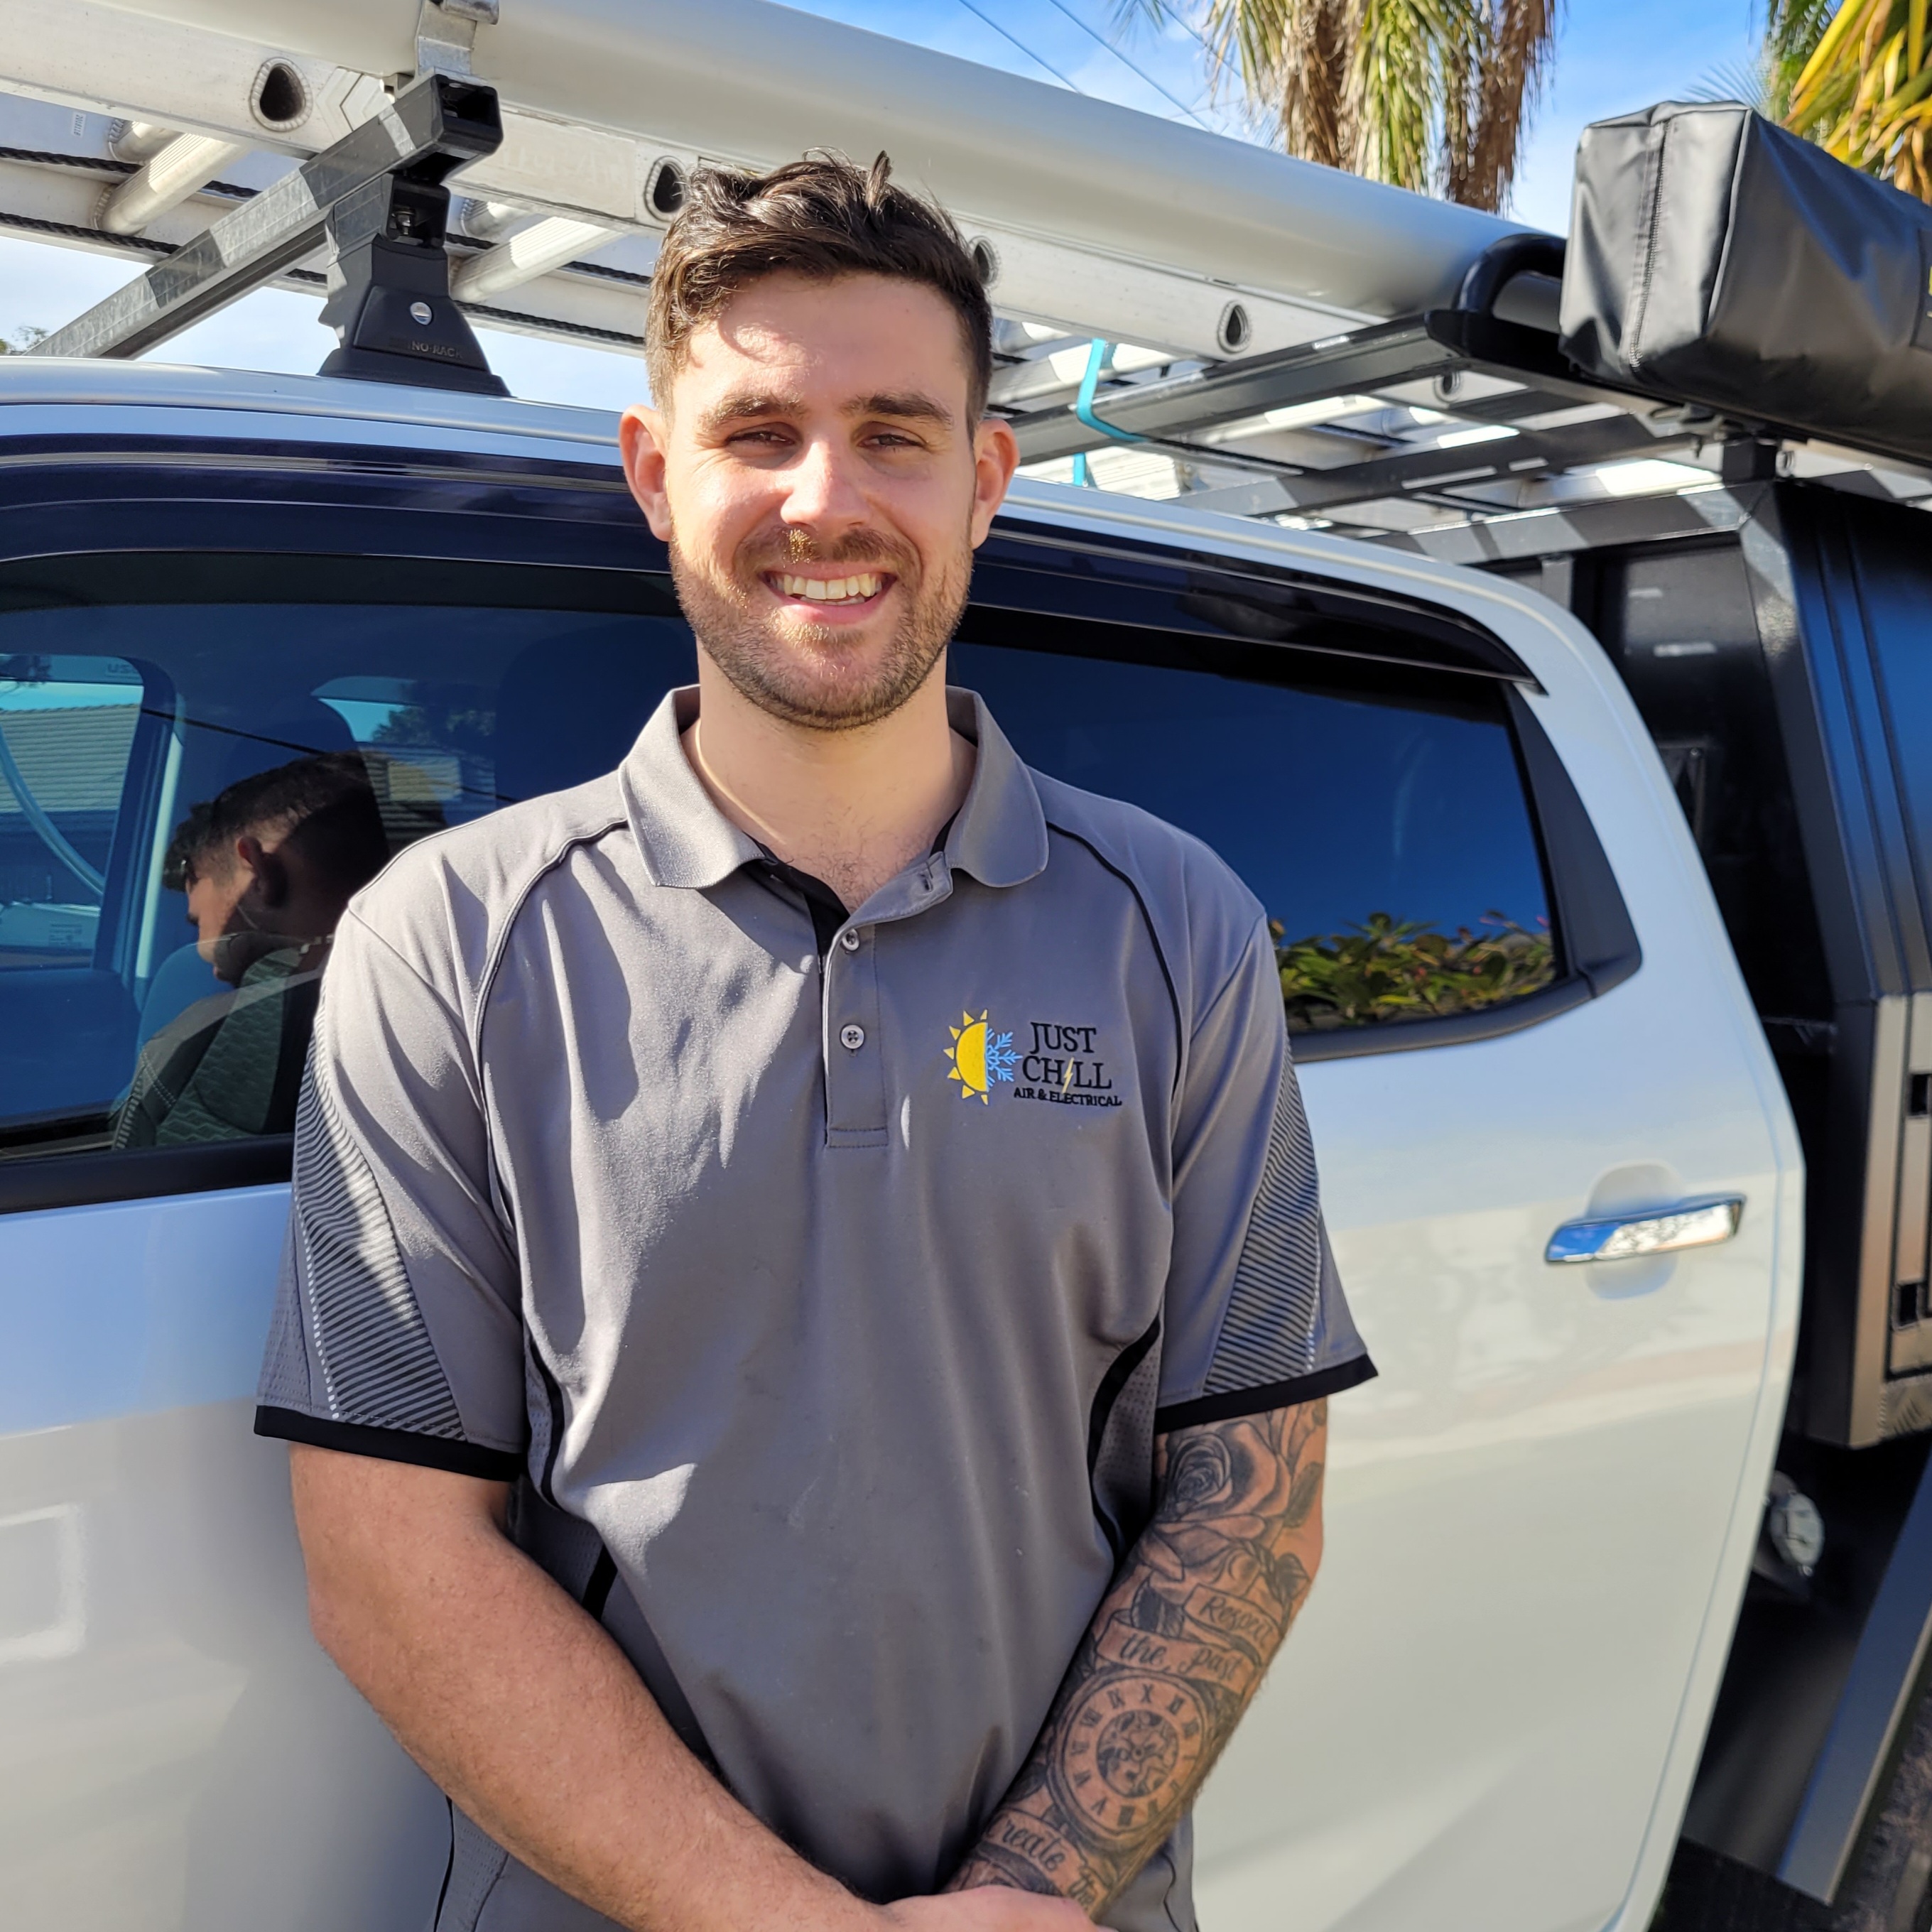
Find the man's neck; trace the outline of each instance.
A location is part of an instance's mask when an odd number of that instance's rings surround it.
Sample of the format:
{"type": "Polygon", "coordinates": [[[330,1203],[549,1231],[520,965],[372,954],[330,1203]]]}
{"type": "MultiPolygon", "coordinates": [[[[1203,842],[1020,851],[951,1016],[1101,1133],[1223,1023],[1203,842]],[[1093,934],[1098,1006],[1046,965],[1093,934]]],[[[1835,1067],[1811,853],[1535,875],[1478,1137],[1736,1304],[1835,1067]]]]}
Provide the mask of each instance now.
{"type": "Polygon", "coordinates": [[[745,699],[700,652],[699,717],[682,735],[687,760],[719,808],[733,823],[788,863],[825,881],[852,910],[926,850],[963,802],[974,770],[975,748],[950,729],[946,709],[942,662],[906,706],[878,723],[844,731],[815,730],[775,718],[745,699]]]}

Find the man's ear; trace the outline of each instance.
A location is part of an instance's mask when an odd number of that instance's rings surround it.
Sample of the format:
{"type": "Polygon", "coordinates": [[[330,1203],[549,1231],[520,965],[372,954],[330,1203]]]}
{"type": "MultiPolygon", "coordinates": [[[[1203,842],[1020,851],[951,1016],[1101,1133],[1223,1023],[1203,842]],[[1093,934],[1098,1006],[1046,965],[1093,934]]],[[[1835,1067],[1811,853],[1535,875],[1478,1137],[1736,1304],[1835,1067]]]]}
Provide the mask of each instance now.
{"type": "Polygon", "coordinates": [[[970,542],[976,548],[985,541],[994,517],[1004,499],[1020,457],[1016,440],[1010,427],[1004,418],[990,416],[983,418],[976,430],[974,440],[975,472],[974,500],[970,523],[970,542]]]}
{"type": "Polygon", "coordinates": [[[671,516],[665,488],[666,452],[670,424],[660,411],[637,404],[626,410],[620,424],[620,449],[626,480],[652,532],[661,540],[668,541],[671,533],[671,516]]]}
{"type": "Polygon", "coordinates": [[[252,875],[252,883],[247,891],[262,905],[271,909],[280,908],[289,898],[290,881],[287,866],[278,853],[266,850],[258,839],[251,835],[244,835],[236,840],[236,858],[252,875]]]}

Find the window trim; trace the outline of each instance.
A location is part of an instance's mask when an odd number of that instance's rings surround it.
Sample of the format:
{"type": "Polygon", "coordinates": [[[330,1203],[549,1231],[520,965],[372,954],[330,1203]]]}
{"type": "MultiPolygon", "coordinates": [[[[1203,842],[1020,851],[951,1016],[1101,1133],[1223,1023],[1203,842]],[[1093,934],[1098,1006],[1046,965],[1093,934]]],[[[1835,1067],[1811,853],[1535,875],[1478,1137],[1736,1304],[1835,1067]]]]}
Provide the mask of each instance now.
{"type": "Polygon", "coordinates": [[[200,1145],[23,1155],[0,1159],[0,1216],[288,1184],[292,1174],[293,1136],[280,1134],[200,1145]]]}

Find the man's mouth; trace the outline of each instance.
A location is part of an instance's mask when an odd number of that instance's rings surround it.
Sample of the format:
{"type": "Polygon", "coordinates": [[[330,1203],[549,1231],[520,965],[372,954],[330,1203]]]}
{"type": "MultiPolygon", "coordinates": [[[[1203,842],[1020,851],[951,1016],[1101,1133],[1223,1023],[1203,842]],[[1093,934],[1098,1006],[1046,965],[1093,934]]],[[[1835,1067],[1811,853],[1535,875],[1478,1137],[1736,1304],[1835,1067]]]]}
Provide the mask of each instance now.
{"type": "Polygon", "coordinates": [[[787,572],[769,572],[764,574],[767,585],[785,599],[824,608],[850,608],[865,604],[880,596],[894,580],[890,574],[868,572],[848,572],[837,576],[809,576],[787,572]]]}

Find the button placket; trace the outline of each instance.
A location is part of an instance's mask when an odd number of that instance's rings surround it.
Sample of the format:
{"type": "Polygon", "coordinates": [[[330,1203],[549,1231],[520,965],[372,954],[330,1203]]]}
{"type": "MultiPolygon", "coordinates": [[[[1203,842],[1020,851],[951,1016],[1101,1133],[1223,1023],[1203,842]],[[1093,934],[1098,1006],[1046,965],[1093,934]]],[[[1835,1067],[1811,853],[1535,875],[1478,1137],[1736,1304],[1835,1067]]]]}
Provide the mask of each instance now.
{"type": "Polygon", "coordinates": [[[838,1146],[884,1146],[886,1142],[885,1085],[876,972],[876,934],[848,927],[826,954],[824,965],[824,1070],[828,1145],[838,1146]]]}

